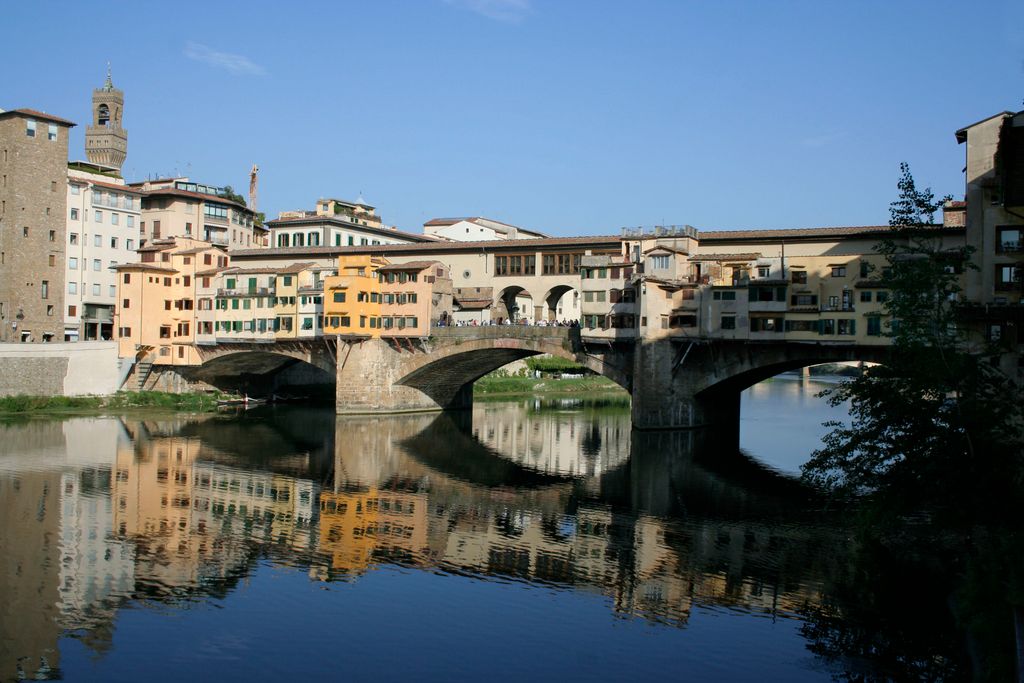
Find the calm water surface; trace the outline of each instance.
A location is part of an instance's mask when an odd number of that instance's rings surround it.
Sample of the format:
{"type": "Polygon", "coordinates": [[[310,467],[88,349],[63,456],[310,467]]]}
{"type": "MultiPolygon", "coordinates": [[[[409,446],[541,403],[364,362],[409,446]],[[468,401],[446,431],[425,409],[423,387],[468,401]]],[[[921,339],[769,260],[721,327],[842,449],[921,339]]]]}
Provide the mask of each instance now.
{"type": "Polygon", "coordinates": [[[743,397],[742,444],[757,460],[736,451],[736,435],[632,432],[627,403],[529,400],[478,404],[471,414],[342,419],[323,409],[270,407],[230,416],[144,416],[33,420],[0,425],[0,680],[34,678],[102,681],[336,678],[347,680],[610,680],[668,678],[696,680],[829,680],[850,664],[827,654],[836,604],[827,591],[842,570],[848,535],[792,476],[821,437],[820,421],[838,416],[799,381],[760,384],[743,397]]]}

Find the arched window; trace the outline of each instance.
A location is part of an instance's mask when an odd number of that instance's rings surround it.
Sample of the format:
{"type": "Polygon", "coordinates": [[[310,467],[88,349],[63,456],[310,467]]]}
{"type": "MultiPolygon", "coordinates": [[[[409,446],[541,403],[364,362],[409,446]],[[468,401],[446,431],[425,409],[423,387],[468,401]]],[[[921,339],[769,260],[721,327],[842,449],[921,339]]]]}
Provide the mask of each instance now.
{"type": "Polygon", "coordinates": [[[97,114],[97,125],[101,126],[105,126],[109,125],[110,115],[109,108],[106,104],[102,104],[98,107],[97,114]]]}

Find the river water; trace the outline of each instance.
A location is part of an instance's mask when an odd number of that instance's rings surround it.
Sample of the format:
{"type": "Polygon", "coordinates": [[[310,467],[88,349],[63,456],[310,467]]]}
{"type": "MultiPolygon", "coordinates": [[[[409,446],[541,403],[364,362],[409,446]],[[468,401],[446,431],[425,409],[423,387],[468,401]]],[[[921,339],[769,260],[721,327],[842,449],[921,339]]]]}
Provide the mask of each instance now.
{"type": "MultiPolygon", "coordinates": [[[[267,407],[231,415],[143,415],[9,421],[0,427],[0,680],[31,678],[116,681],[244,680],[614,680],[664,678],[699,680],[828,680],[858,671],[867,677],[892,674],[837,647],[845,637],[871,626],[841,599],[850,570],[850,534],[794,476],[825,431],[821,423],[844,415],[815,395],[824,385],[775,379],[745,392],[739,452],[736,435],[683,432],[639,433],[630,429],[628,403],[619,400],[478,402],[471,414],[336,418],[330,408],[267,407]]],[[[904,660],[955,665],[933,642],[926,612],[919,629],[923,646],[908,636],[904,660]]]]}

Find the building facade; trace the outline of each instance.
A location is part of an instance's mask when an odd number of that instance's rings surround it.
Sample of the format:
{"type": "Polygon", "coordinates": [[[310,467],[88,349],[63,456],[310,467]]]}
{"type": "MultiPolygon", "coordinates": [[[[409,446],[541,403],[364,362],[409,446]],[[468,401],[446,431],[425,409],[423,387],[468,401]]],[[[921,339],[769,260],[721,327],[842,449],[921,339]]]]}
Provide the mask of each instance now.
{"type": "Polygon", "coordinates": [[[243,203],[227,196],[223,188],[197,183],[184,177],[178,178],[150,180],[130,184],[131,188],[142,194],[142,214],[138,236],[141,243],[170,238],[179,238],[201,240],[216,246],[232,249],[262,248],[267,243],[265,229],[257,224],[256,214],[243,203]]]}
{"type": "Polygon", "coordinates": [[[484,217],[459,217],[457,218],[435,218],[424,223],[423,230],[424,234],[438,239],[449,241],[480,241],[514,239],[531,239],[546,238],[547,235],[484,217]]]}
{"type": "Polygon", "coordinates": [[[62,340],[64,335],[65,248],[66,242],[68,133],[74,122],[33,110],[19,109],[0,113],[0,342],[45,342],[62,340]]]}
{"type": "Polygon", "coordinates": [[[76,162],[68,165],[67,178],[67,235],[65,269],[64,341],[114,340],[116,332],[114,321],[117,299],[117,278],[113,266],[134,261],[139,243],[138,233],[141,222],[141,193],[125,184],[123,180],[111,172],[110,167],[76,162]]]}

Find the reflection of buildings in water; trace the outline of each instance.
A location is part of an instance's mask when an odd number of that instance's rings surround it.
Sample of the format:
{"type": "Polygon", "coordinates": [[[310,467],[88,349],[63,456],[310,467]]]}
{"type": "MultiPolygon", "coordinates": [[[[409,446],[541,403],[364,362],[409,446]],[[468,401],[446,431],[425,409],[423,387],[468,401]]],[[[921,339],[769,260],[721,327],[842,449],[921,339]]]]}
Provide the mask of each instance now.
{"type": "Polygon", "coordinates": [[[111,486],[112,470],[108,467],[84,467],[61,474],[61,523],[60,542],[61,556],[59,581],[61,624],[66,630],[87,629],[87,635],[94,633],[99,625],[111,623],[117,603],[131,594],[134,588],[134,548],[123,540],[114,537],[114,519],[111,486]]]}
{"type": "Polygon", "coordinates": [[[313,522],[316,492],[313,482],[282,475],[197,461],[203,444],[199,438],[168,436],[137,440],[133,448],[118,452],[113,495],[116,501],[115,523],[120,536],[131,539],[138,547],[137,578],[151,591],[162,592],[196,585],[212,577],[224,578],[247,562],[252,553],[251,543],[260,543],[294,551],[307,551],[313,546],[313,522]]]}
{"type": "Polygon", "coordinates": [[[474,407],[472,433],[479,441],[512,461],[541,472],[594,478],[629,460],[631,425],[629,410],[604,412],[599,417],[588,415],[586,411],[558,411],[542,412],[524,411],[518,403],[481,403],[474,407]]]}
{"type": "Polygon", "coordinates": [[[329,578],[334,572],[357,573],[367,569],[372,562],[384,560],[406,564],[418,563],[429,557],[427,512],[428,502],[426,494],[370,488],[362,491],[320,492],[320,504],[318,554],[328,557],[330,573],[317,572],[318,578],[329,578]]]}
{"type": "MultiPolygon", "coordinates": [[[[613,506],[593,497],[585,484],[540,477],[521,487],[471,482],[438,470],[409,450],[436,416],[337,420],[332,481],[320,483],[304,478],[204,461],[202,438],[179,435],[181,422],[128,424],[125,439],[119,422],[39,428],[4,433],[54,464],[58,449],[74,449],[83,440],[90,444],[71,453],[81,464],[41,471],[11,465],[12,457],[5,454],[0,479],[0,551],[3,555],[0,667],[22,656],[26,675],[59,664],[56,646],[62,629],[83,628],[102,635],[91,645],[99,650],[118,601],[127,595],[162,596],[205,590],[245,575],[255,554],[265,552],[280,561],[310,567],[311,576],[327,580],[358,574],[374,564],[387,562],[487,575],[513,576],[604,594],[618,612],[682,625],[695,605],[724,605],[768,612],[789,611],[820,600],[816,590],[786,587],[816,585],[805,576],[785,577],[783,569],[813,567],[815,562],[796,553],[811,545],[808,533],[760,522],[707,519],[670,520],[630,509],[655,479],[670,478],[669,489],[686,492],[692,467],[659,468],[660,458],[630,467],[634,492],[613,506]]],[[[600,452],[588,451],[599,439],[581,434],[587,423],[566,419],[516,421],[497,412],[477,421],[477,430],[494,430],[493,447],[528,444],[530,435],[549,438],[578,455],[570,467],[598,482],[619,456],[615,420],[599,428],[600,452]]],[[[566,465],[560,454],[550,467],[566,465]]]]}
{"type": "Polygon", "coordinates": [[[59,668],[59,654],[57,643],[62,629],[59,625],[60,583],[60,472],[26,469],[12,473],[5,467],[0,483],[0,568],[0,659],[0,678],[44,678],[53,675],[59,668]]]}
{"type": "Polygon", "coordinates": [[[0,558],[0,582],[0,676],[42,677],[56,675],[59,662],[57,642],[63,630],[81,630],[86,644],[101,650],[106,647],[113,606],[132,589],[132,560],[130,548],[112,539],[113,523],[109,493],[112,462],[117,445],[126,438],[117,420],[102,418],[80,418],[64,421],[33,421],[18,425],[4,425],[0,464],[0,558]]]}

